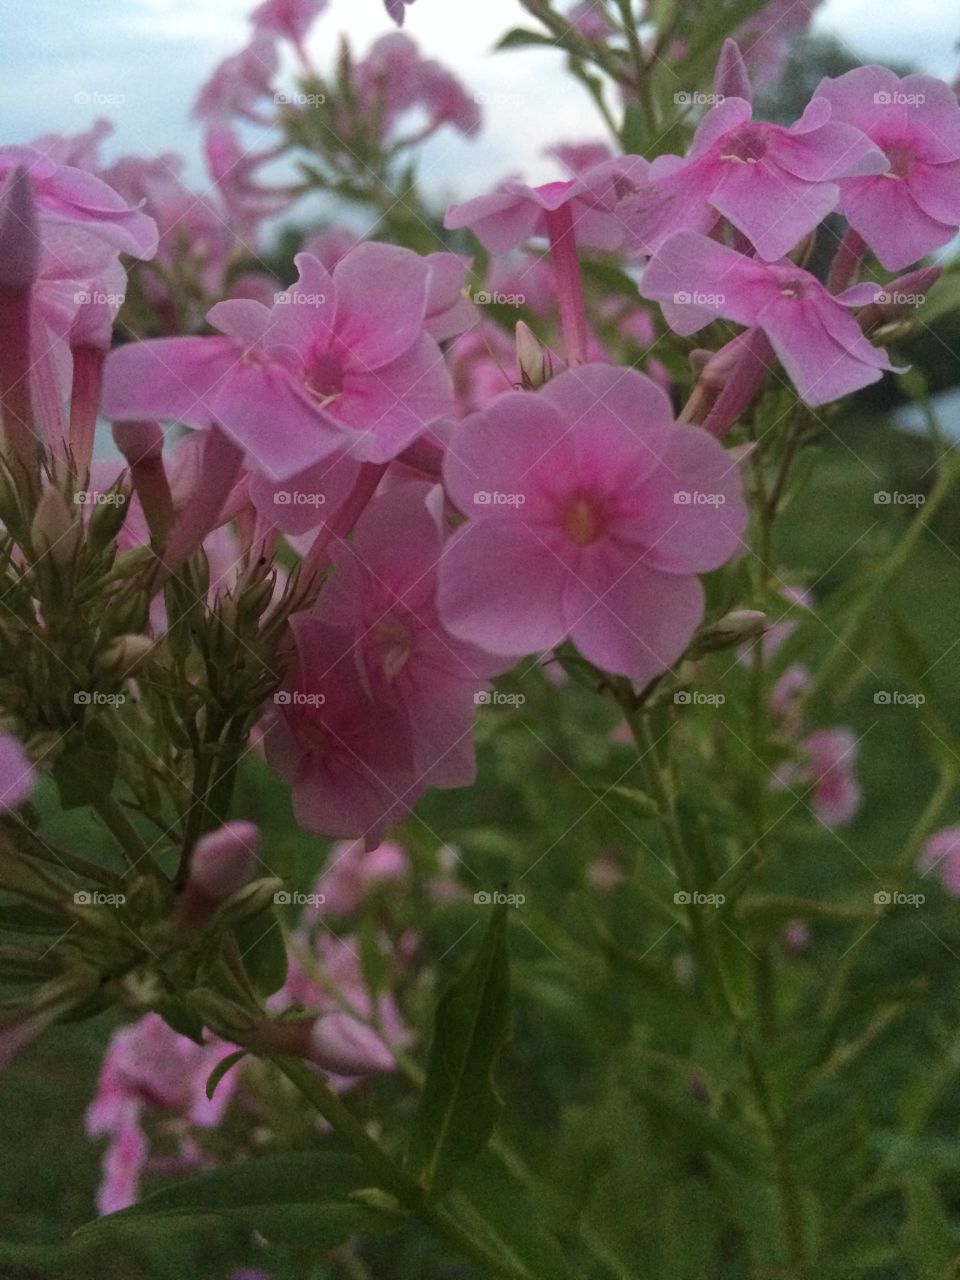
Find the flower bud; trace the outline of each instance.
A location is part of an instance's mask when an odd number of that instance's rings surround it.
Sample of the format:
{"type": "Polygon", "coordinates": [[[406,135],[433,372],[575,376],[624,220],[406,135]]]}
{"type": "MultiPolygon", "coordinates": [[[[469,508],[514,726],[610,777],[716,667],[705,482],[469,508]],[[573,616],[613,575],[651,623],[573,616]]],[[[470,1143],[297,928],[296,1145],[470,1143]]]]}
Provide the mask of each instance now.
{"type": "Polygon", "coordinates": [[[523,387],[528,390],[537,390],[552,378],[552,364],[549,353],[533,333],[525,322],[518,320],[515,333],[517,361],[523,387]]]}
{"type": "Polygon", "coordinates": [[[83,531],[75,512],[71,512],[60,490],[48,485],[39,498],[31,527],[31,542],[38,559],[47,558],[57,568],[64,569],[72,563],[82,539],[83,531]]]}
{"type": "Polygon", "coordinates": [[[180,900],[179,913],[181,921],[195,928],[206,922],[220,906],[248,883],[259,860],[259,832],[256,826],[248,822],[238,821],[229,823],[200,839],[192,853],[188,878],[180,900]]]}
{"type": "Polygon", "coordinates": [[[362,1075],[392,1071],[395,1066],[393,1055],[377,1033],[350,1015],[342,1012],[337,1012],[315,1019],[310,1032],[308,1058],[323,1069],[342,1075],[362,1075]]]}
{"type": "Polygon", "coordinates": [[[708,652],[738,645],[762,635],[767,628],[767,619],[765,613],[755,610],[733,610],[721,618],[715,623],[702,629],[695,639],[689,651],[689,656],[694,657],[708,652]]]}
{"type": "Polygon", "coordinates": [[[126,676],[132,673],[134,669],[154,648],[156,642],[147,635],[137,634],[125,634],[112,641],[99,656],[96,667],[104,674],[126,676]]]}

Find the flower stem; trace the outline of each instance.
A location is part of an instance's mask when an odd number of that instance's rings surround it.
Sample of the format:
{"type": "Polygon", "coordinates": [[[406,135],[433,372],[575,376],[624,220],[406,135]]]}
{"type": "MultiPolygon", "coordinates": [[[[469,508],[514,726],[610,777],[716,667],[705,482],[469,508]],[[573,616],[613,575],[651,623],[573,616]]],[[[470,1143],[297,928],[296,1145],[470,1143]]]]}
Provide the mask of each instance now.
{"type": "Polygon", "coordinates": [[[579,364],[585,362],[587,335],[583,293],[572,214],[568,203],[546,213],[546,218],[568,364],[579,364]]]}

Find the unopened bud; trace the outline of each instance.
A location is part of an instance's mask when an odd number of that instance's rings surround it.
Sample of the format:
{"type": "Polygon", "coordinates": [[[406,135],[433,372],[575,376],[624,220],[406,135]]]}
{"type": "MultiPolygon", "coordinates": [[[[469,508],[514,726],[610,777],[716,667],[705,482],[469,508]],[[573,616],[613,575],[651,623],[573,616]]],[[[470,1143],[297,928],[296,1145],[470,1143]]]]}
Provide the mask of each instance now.
{"type": "Polygon", "coordinates": [[[102,673],[108,675],[118,674],[124,676],[131,674],[137,666],[155,647],[155,641],[148,636],[140,634],[127,634],[119,637],[110,643],[99,656],[97,666],[102,673]]]}
{"type": "Polygon", "coordinates": [[[738,645],[762,635],[767,628],[767,617],[762,611],[752,610],[734,610],[725,615],[715,623],[703,629],[695,639],[689,652],[690,656],[695,656],[708,652],[738,645]]]}
{"type": "Polygon", "coordinates": [[[82,538],[82,529],[75,511],[71,512],[62,494],[55,487],[49,486],[43,490],[38,501],[31,527],[31,542],[38,559],[48,558],[57,568],[64,568],[73,562],[82,538]]]}
{"type": "Polygon", "coordinates": [[[549,353],[533,333],[525,322],[518,320],[515,335],[517,361],[523,387],[528,390],[537,390],[552,378],[552,364],[549,353]]]}
{"type": "Polygon", "coordinates": [[[388,1072],[394,1069],[395,1061],[389,1049],[377,1033],[350,1015],[342,1012],[335,1012],[317,1019],[311,1027],[308,1058],[323,1069],[342,1075],[361,1075],[388,1072]]]}
{"type": "Polygon", "coordinates": [[[209,914],[248,883],[259,861],[259,831],[254,824],[242,821],[228,823],[199,840],[191,855],[189,875],[183,896],[184,910],[193,918],[198,911],[202,917],[209,914]]]}
{"type": "Polygon", "coordinates": [[[115,541],[125,522],[129,505],[130,494],[122,488],[114,488],[108,493],[111,500],[95,503],[88,524],[88,541],[94,550],[101,550],[115,541]]]}

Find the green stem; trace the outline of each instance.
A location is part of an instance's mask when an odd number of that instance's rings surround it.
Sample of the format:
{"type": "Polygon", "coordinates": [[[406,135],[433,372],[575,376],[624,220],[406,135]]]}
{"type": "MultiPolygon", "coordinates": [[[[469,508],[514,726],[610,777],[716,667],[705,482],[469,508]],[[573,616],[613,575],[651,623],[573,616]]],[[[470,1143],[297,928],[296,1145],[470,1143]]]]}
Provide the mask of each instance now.
{"type": "Polygon", "coordinates": [[[773,1152],[776,1190],[783,1226],[785,1248],[790,1270],[783,1280],[800,1280],[806,1268],[806,1245],[802,1218],[799,1209],[799,1189],[793,1172],[789,1151],[789,1134],[787,1124],[776,1115],[763,1074],[753,1049],[748,1046],[745,1052],[752,1086],[765,1121],[773,1152]]]}
{"type": "Polygon", "coordinates": [[[154,874],[161,878],[165,878],[150,853],[146,844],[129,819],[121,806],[111,794],[93,802],[92,807],[110,831],[120,846],[131,870],[142,864],[154,874]]]}
{"type": "MultiPolygon", "coordinates": [[[[426,1202],[426,1193],[419,1183],[409,1177],[371,1137],[352,1113],[324,1082],[304,1064],[289,1059],[277,1060],[276,1065],[333,1128],[345,1138],[376,1177],[383,1188],[389,1191],[425,1224],[481,1269],[482,1275],[506,1280],[536,1280],[525,1267],[472,1236],[445,1211],[426,1202]]],[[[492,1235],[491,1229],[484,1223],[486,1234],[492,1235]]]]}
{"type": "Polygon", "coordinates": [[[871,575],[872,581],[871,587],[860,600],[840,636],[800,701],[803,707],[808,707],[814,698],[837,679],[840,669],[853,649],[872,609],[888,592],[892,581],[906,562],[935,515],[950,495],[960,475],[960,449],[945,462],[932,493],[916,515],[907,531],[879,569],[871,575]]]}

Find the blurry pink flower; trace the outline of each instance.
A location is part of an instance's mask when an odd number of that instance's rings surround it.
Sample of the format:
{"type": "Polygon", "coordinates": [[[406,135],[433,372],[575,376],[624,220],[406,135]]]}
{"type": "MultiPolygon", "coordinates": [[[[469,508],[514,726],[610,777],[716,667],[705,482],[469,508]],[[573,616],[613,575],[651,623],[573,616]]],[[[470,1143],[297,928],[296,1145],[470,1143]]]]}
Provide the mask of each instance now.
{"type": "Polygon", "coordinates": [[[771,0],[750,16],[734,33],[746,63],[758,88],[769,88],[780,79],[791,46],[796,37],[808,29],[813,13],[822,0],[771,0]]]}
{"type": "Polygon", "coordinates": [[[954,238],[960,224],[960,105],[948,84],[924,74],[900,77],[886,67],[862,65],[837,78],[824,78],[815,93],[832,105],[833,117],[861,129],[885,153],[888,163],[878,175],[842,178],[839,209],[888,271],[901,270],[954,238]]]}
{"type": "Polygon", "coordinates": [[[800,759],[782,764],[777,772],[778,784],[785,787],[810,786],[809,805],[814,814],[825,826],[833,828],[847,825],[856,816],[861,804],[861,791],[854,772],[859,742],[851,730],[838,727],[818,730],[804,738],[798,745],[800,759]]]}
{"type": "Polygon", "coordinates": [[[262,112],[260,103],[265,102],[274,105],[272,81],[280,65],[273,35],[263,30],[256,30],[245,48],[221,62],[201,88],[193,108],[195,118],[207,121],[227,120],[235,116],[262,124],[271,123],[271,116],[262,112]]]}
{"type": "Polygon", "coordinates": [[[567,22],[587,40],[597,42],[603,41],[615,33],[615,28],[596,3],[596,0],[579,0],[567,13],[567,22]]]}
{"type": "Polygon", "coordinates": [[[499,191],[448,207],[444,225],[449,229],[470,228],[485,247],[492,253],[503,253],[520,245],[532,236],[555,237],[557,223],[561,215],[569,221],[569,231],[577,245],[606,250],[619,249],[628,238],[629,229],[617,210],[621,202],[647,180],[648,162],[639,156],[619,156],[596,165],[574,178],[531,187],[516,179],[507,180],[499,191]]]}
{"type": "Polygon", "coordinates": [[[808,668],[801,664],[792,664],[784,670],[775,683],[769,695],[769,704],[774,714],[783,717],[790,715],[799,696],[806,692],[813,680],[808,668]]]}
{"type": "Polygon", "coordinates": [[[476,100],[451,73],[438,62],[423,58],[415,42],[401,32],[393,32],[376,40],[365,57],[351,69],[352,103],[337,114],[339,104],[333,104],[336,132],[348,142],[360,123],[369,146],[369,136],[373,131],[383,146],[408,146],[425,140],[447,123],[467,136],[473,136],[480,128],[482,113],[476,100]],[[402,137],[398,130],[402,122],[415,119],[414,112],[421,113],[415,132],[402,137]]]}
{"type": "Polygon", "coordinates": [[[246,452],[250,467],[277,483],[345,450],[360,461],[386,463],[452,407],[452,386],[437,344],[423,329],[432,274],[428,262],[409,250],[365,242],[341,260],[330,275],[315,258],[297,254],[299,282],[278,296],[272,310],[250,300],[225,301],[212,308],[208,319],[227,336],[162,339],[119,347],[107,361],[102,412],[112,420],[164,418],[202,429],[216,422],[246,452]],[[275,429],[279,417],[285,430],[275,429]]]}
{"type": "Polygon", "coordinates": [[[19,742],[10,733],[0,732],[0,813],[5,813],[17,808],[27,800],[36,785],[36,776],[32,765],[19,742]]]}
{"type": "Polygon", "coordinates": [[[719,214],[750,239],[760,257],[771,262],[784,256],[836,207],[841,192],[835,180],[847,175],[879,174],[887,167],[885,157],[858,128],[832,120],[829,102],[814,97],[797,123],[789,127],[753,121],[749,102],[730,96],[712,108],[699,124],[688,156],[662,155],[653,160],[644,190],[624,200],[620,211],[648,252],[652,252],[673,232],[685,228],[709,233],[719,214]]]}
{"type": "Polygon", "coordinates": [[[45,134],[30,141],[29,146],[57,164],[71,166],[98,173],[101,167],[99,157],[100,143],[114,132],[114,124],[100,117],[87,129],[74,134],[45,134]]]}
{"type": "Polygon", "coordinates": [[[183,919],[190,925],[199,926],[223,903],[246,885],[256,873],[259,864],[260,832],[254,824],[243,821],[233,821],[223,825],[199,839],[191,855],[188,877],[179,904],[183,919]]]}
{"type": "Polygon", "coordinates": [[[380,704],[369,694],[353,656],[354,634],[346,629],[336,629],[301,613],[290,620],[299,658],[274,700],[265,731],[267,761],[293,788],[293,804],[298,823],[307,831],[338,838],[364,838],[371,847],[379,844],[388,828],[410,811],[423,790],[416,775],[410,722],[401,707],[380,704]]]}
{"type": "Polygon", "coordinates": [[[918,867],[924,874],[934,872],[946,892],[953,896],[960,896],[960,825],[941,829],[930,836],[923,847],[918,862],[918,867]]]}
{"type": "Polygon", "coordinates": [[[770,264],[746,257],[694,231],[680,231],[665,240],[647,266],[640,285],[642,295],[660,301],[668,324],[675,332],[688,336],[717,317],[762,329],[802,399],[811,406],[821,405],[879,380],[884,371],[896,371],[885,352],[871,345],[845,308],[866,304],[876,295],[876,286],[857,285],[834,298],[814,276],[789,262],[770,264]]]}
{"type": "Polygon", "coordinates": [[[232,1068],[221,1081],[212,1099],[206,1098],[206,1083],[211,1071],[236,1047],[214,1038],[201,1046],[172,1030],[157,1013],[150,1013],[112,1034],[101,1069],[97,1094],[86,1113],[86,1132],[92,1137],[108,1136],[109,1140],[97,1202],[100,1213],[114,1212],[136,1202],[141,1175],[149,1168],[150,1154],[146,1123],[155,1120],[174,1134],[179,1134],[180,1153],[187,1164],[196,1162],[196,1150],[182,1126],[210,1129],[217,1126],[233,1095],[239,1076],[232,1068]]]}
{"type": "Polygon", "coordinates": [[[279,214],[289,206],[294,195],[293,188],[265,187],[256,180],[255,171],[262,164],[275,158],[275,152],[248,152],[241,145],[235,130],[226,124],[214,124],[207,129],[204,141],[204,152],[208,172],[223,200],[230,224],[239,235],[252,242],[261,221],[279,214]]]}
{"type": "Polygon", "coordinates": [[[696,574],[719,567],[738,551],[746,522],[736,467],[717,442],[698,429],[677,427],[666,395],[642,374],[610,366],[590,365],[561,374],[536,393],[507,393],[459,426],[445,461],[444,480],[449,497],[468,518],[446,546],[440,570],[439,614],[450,632],[503,656],[542,652],[570,637],[584,656],[606,670],[646,682],[679,659],[702,616],[703,594],[696,574]]]}
{"type": "Polygon", "coordinates": [[[308,912],[307,918],[330,915],[339,916],[351,915],[360,909],[367,894],[382,883],[403,877],[411,869],[408,855],[401,845],[389,841],[367,851],[362,841],[336,842],[330,849],[327,865],[314,882],[312,891],[323,898],[322,904],[308,912]]]}
{"type": "Polygon", "coordinates": [[[452,635],[439,618],[436,604],[437,574],[443,548],[443,533],[437,518],[427,505],[433,491],[427,483],[407,483],[376,498],[361,516],[350,541],[339,541],[332,554],[335,572],[319,598],[314,614],[329,625],[347,626],[356,638],[353,649],[363,680],[378,705],[400,708],[409,720],[418,784],[445,787],[469,785],[475,774],[472,734],[477,695],[487,687],[487,678],[503,669],[505,663],[452,635]]]}
{"type": "Polygon", "coordinates": [[[251,13],[250,20],[255,30],[286,38],[297,47],[301,44],[313,22],[327,8],[328,0],[264,0],[251,13]]]}
{"type": "Polygon", "coordinates": [[[112,248],[142,259],[150,259],[157,249],[157,230],[152,218],[138,209],[128,207],[121,196],[98,177],[82,169],[60,164],[30,147],[4,146],[0,148],[0,184],[4,183],[15,168],[23,168],[29,175],[41,228],[46,224],[83,230],[112,248]]]}

